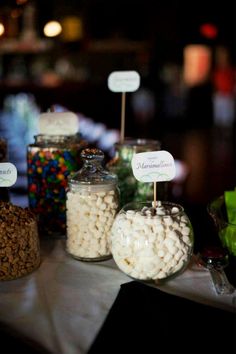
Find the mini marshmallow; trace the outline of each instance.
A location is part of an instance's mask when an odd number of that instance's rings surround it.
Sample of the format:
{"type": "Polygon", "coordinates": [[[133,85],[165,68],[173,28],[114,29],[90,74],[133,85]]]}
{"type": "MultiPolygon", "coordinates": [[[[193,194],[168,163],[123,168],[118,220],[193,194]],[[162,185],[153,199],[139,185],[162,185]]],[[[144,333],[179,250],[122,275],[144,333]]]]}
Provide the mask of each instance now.
{"type": "MultiPolygon", "coordinates": [[[[67,193],[67,199],[66,204],[67,212],[67,248],[68,252],[78,258],[84,258],[89,259],[106,257],[111,255],[110,246],[110,231],[116,214],[118,209],[118,200],[116,199],[114,191],[107,191],[94,193],[90,192],[86,194],[81,190],[73,193],[71,191],[67,193]],[[79,247],[75,245],[81,245],[79,247]]],[[[125,218],[120,219],[129,222],[125,218]]]]}
{"type": "Polygon", "coordinates": [[[190,234],[190,228],[187,226],[182,227],[182,231],[181,229],[183,235],[189,236],[188,235],[190,234]]]}
{"type": "Polygon", "coordinates": [[[107,204],[111,204],[113,201],[113,196],[109,195],[107,195],[106,197],[105,195],[104,202],[107,204]]]}
{"type": "Polygon", "coordinates": [[[172,257],[171,253],[166,253],[163,260],[164,260],[165,263],[168,263],[172,258],[172,257]]]}
{"type": "Polygon", "coordinates": [[[159,216],[165,215],[165,210],[164,212],[163,208],[157,208],[156,211],[157,215],[161,215],[159,216]]]}
{"type": "Polygon", "coordinates": [[[171,210],[171,214],[175,214],[179,212],[179,208],[177,207],[173,207],[171,210]]]}

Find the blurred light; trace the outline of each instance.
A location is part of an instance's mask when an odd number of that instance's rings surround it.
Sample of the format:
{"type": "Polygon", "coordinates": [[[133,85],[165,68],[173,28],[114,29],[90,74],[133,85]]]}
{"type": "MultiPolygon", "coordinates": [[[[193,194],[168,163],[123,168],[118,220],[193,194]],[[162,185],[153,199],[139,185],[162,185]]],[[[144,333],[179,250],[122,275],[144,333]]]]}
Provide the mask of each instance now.
{"type": "Polygon", "coordinates": [[[63,32],[62,33],[62,38],[66,41],[76,41],[82,39],[83,35],[83,26],[82,21],[79,17],[73,16],[66,16],[62,21],[63,32]]]}
{"type": "Polygon", "coordinates": [[[55,21],[51,21],[47,23],[44,27],[44,32],[45,36],[50,37],[54,37],[60,34],[62,30],[61,24],[59,22],[55,21]]]}
{"type": "Polygon", "coordinates": [[[18,5],[22,5],[26,3],[28,0],[16,0],[16,4],[18,5]]]}
{"type": "Polygon", "coordinates": [[[218,33],[218,28],[213,24],[209,23],[205,23],[200,26],[200,31],[201,35],[202,35],[207,38],[210,39],[215,39],[217,37],[218,33]]]}
{"type": "Polygon", "coordinates": [[[211,67],[212,55],[210,48],[206,46],[202,45],[196,45],[192,44],[184,47],[184,71],[183,75],[185,84],[189,86],[193,86],[198,85],[205,82],[208,78],[210,71],[211,67]]]}
{"type": "Polygon", "coordinates": [[[15,19],[21,16],[23,11],[21,10],[23,9],[21,9],[17,8],[19,9],[14,9],[12,10],[10,15],[11,17],[11,18],[15,19]]]}
{"type": "Polygon", "coordinates": [[[4,34],[5,30],[4,26],[1,22],[0,24],[0,36],[4,34]]]}

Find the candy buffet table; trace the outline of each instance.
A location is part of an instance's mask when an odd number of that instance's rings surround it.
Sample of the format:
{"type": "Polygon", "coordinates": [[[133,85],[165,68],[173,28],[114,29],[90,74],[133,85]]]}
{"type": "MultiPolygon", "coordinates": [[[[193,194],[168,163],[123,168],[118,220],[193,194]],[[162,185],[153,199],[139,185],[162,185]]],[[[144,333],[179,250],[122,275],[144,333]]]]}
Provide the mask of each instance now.
{"type": "MultiPolygon", "coordinates": [[[[64,249],[65,240],[46,240],[41,242],[42,256],[42,262],[38,270],[24,278],[0,283],[0,321],[19,333],[24,337],[28,337],[41,345],[48,352],[58,354],[82,354],[88,352],[104,322],[120,290],[120,285],[132,282],[131,278],[122,273],[117,267],[113,260],[96,263],[89,263],[77,261],[67,255],[64,249]]],[[[201,304],[206,304],[216,308],[226,310],[221,312],[232,315],[236,309],[236,292],[232,295],[217,296],[214,291],[208,271],[197,267],[193,262],[189,268],[180,276],[164,285],[158,287],[157,291],[168,297],[167,293],[196,301],[201,304]]]]}

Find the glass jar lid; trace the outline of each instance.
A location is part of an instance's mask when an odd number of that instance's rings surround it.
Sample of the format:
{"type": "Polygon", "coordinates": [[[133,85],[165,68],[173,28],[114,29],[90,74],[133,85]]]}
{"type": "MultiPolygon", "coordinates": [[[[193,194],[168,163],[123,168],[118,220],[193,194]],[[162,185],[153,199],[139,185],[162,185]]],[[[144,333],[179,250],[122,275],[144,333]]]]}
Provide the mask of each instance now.
{"type": "Polygon", "coordinates": [[[158,151],[161,147],[161,144],[159,140],[151,139],[138,139],[126,138],[123,142],[119,142],[115,143],[115,146],[119,148],[120,147],[132,148],[133,149],[137,152],[145,150],[149,150],[158,149],[158,151]]]}
{"type": "Polygon", "coordinates": [[[94,148],[87,148],[82,150],[81,157],[83,161],[83,165],[81,169],[69,178],[69,183],[79,185],[104,185],[117,184],[117,176],[113,174],[104,168],[102,164],[104,160],[104,154],[101,150],[94,148]]]}
{"type": "Polygon", "coordinates": [[[134,154],[137,153],[151,151],[160,150],[161,148],[161,144],[159,140],[149,139],[130,139],[126,138],[122,143],[120,142],[115,143],[115,149],[118,153],[120,158],[124,161],[130,162],[134,154]]]}
{"type": "Polygon", "coordinates": [[[74,135],[51,135],[39,134],[34,136],[35,140],[35,143],[40,146],[44,146],[45,144],[49,144],[52,146],[58,146],[66,144],[71,144],[80,141],[82,141],[82,137],[80,133],[78,133],[74,135]]]}

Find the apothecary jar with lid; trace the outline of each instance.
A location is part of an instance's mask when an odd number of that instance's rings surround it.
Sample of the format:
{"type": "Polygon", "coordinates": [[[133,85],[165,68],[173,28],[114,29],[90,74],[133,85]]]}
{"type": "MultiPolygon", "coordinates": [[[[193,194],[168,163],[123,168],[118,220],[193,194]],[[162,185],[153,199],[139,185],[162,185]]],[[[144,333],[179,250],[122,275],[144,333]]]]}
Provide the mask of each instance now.
{"type": "Polygon", "coordinates": [[[35,141],[27,146],[27,165],[28,193],[29,207],[37,216],[40,235],[52,238],[65,238],[66,228],[66,189],[68,185],[68,175],[78,170],[82,165],[80,154],[81,150],[89,145],[78,133],[73,135],[53,135],[39,134],[34,137],[35,141]]]}
{"type": "Polygon", "coordinates": [[[154,206],[154,202],[136,202],[125,205],[119,212],[114,221],[111,233],[111,248],[113,257],[118,267],[125,273],[134,279],[158,283],[162,283],[176,276],[185,270],[189,263],[193,252],[194,237],[192,225],[184,209],[181,205],[174,203],[165,201],[159,202],[154,206]]]}
{"type": "Polygon", "coordinates": [[[69,178],[66,205],[67,209],[67,233],[66,248],[68,253],[78,260],[87,261],[98,261],[107,259],[111,257],[110,242],[110,233],[113,222],[118,211],[119,201],[119,191],[117,185],[117,177],[108,171],[103,166],[104,155],[101,150],[93,148],[86,148],[81,153],[81,157],[83,161],[83,167],[69,178]]]}

